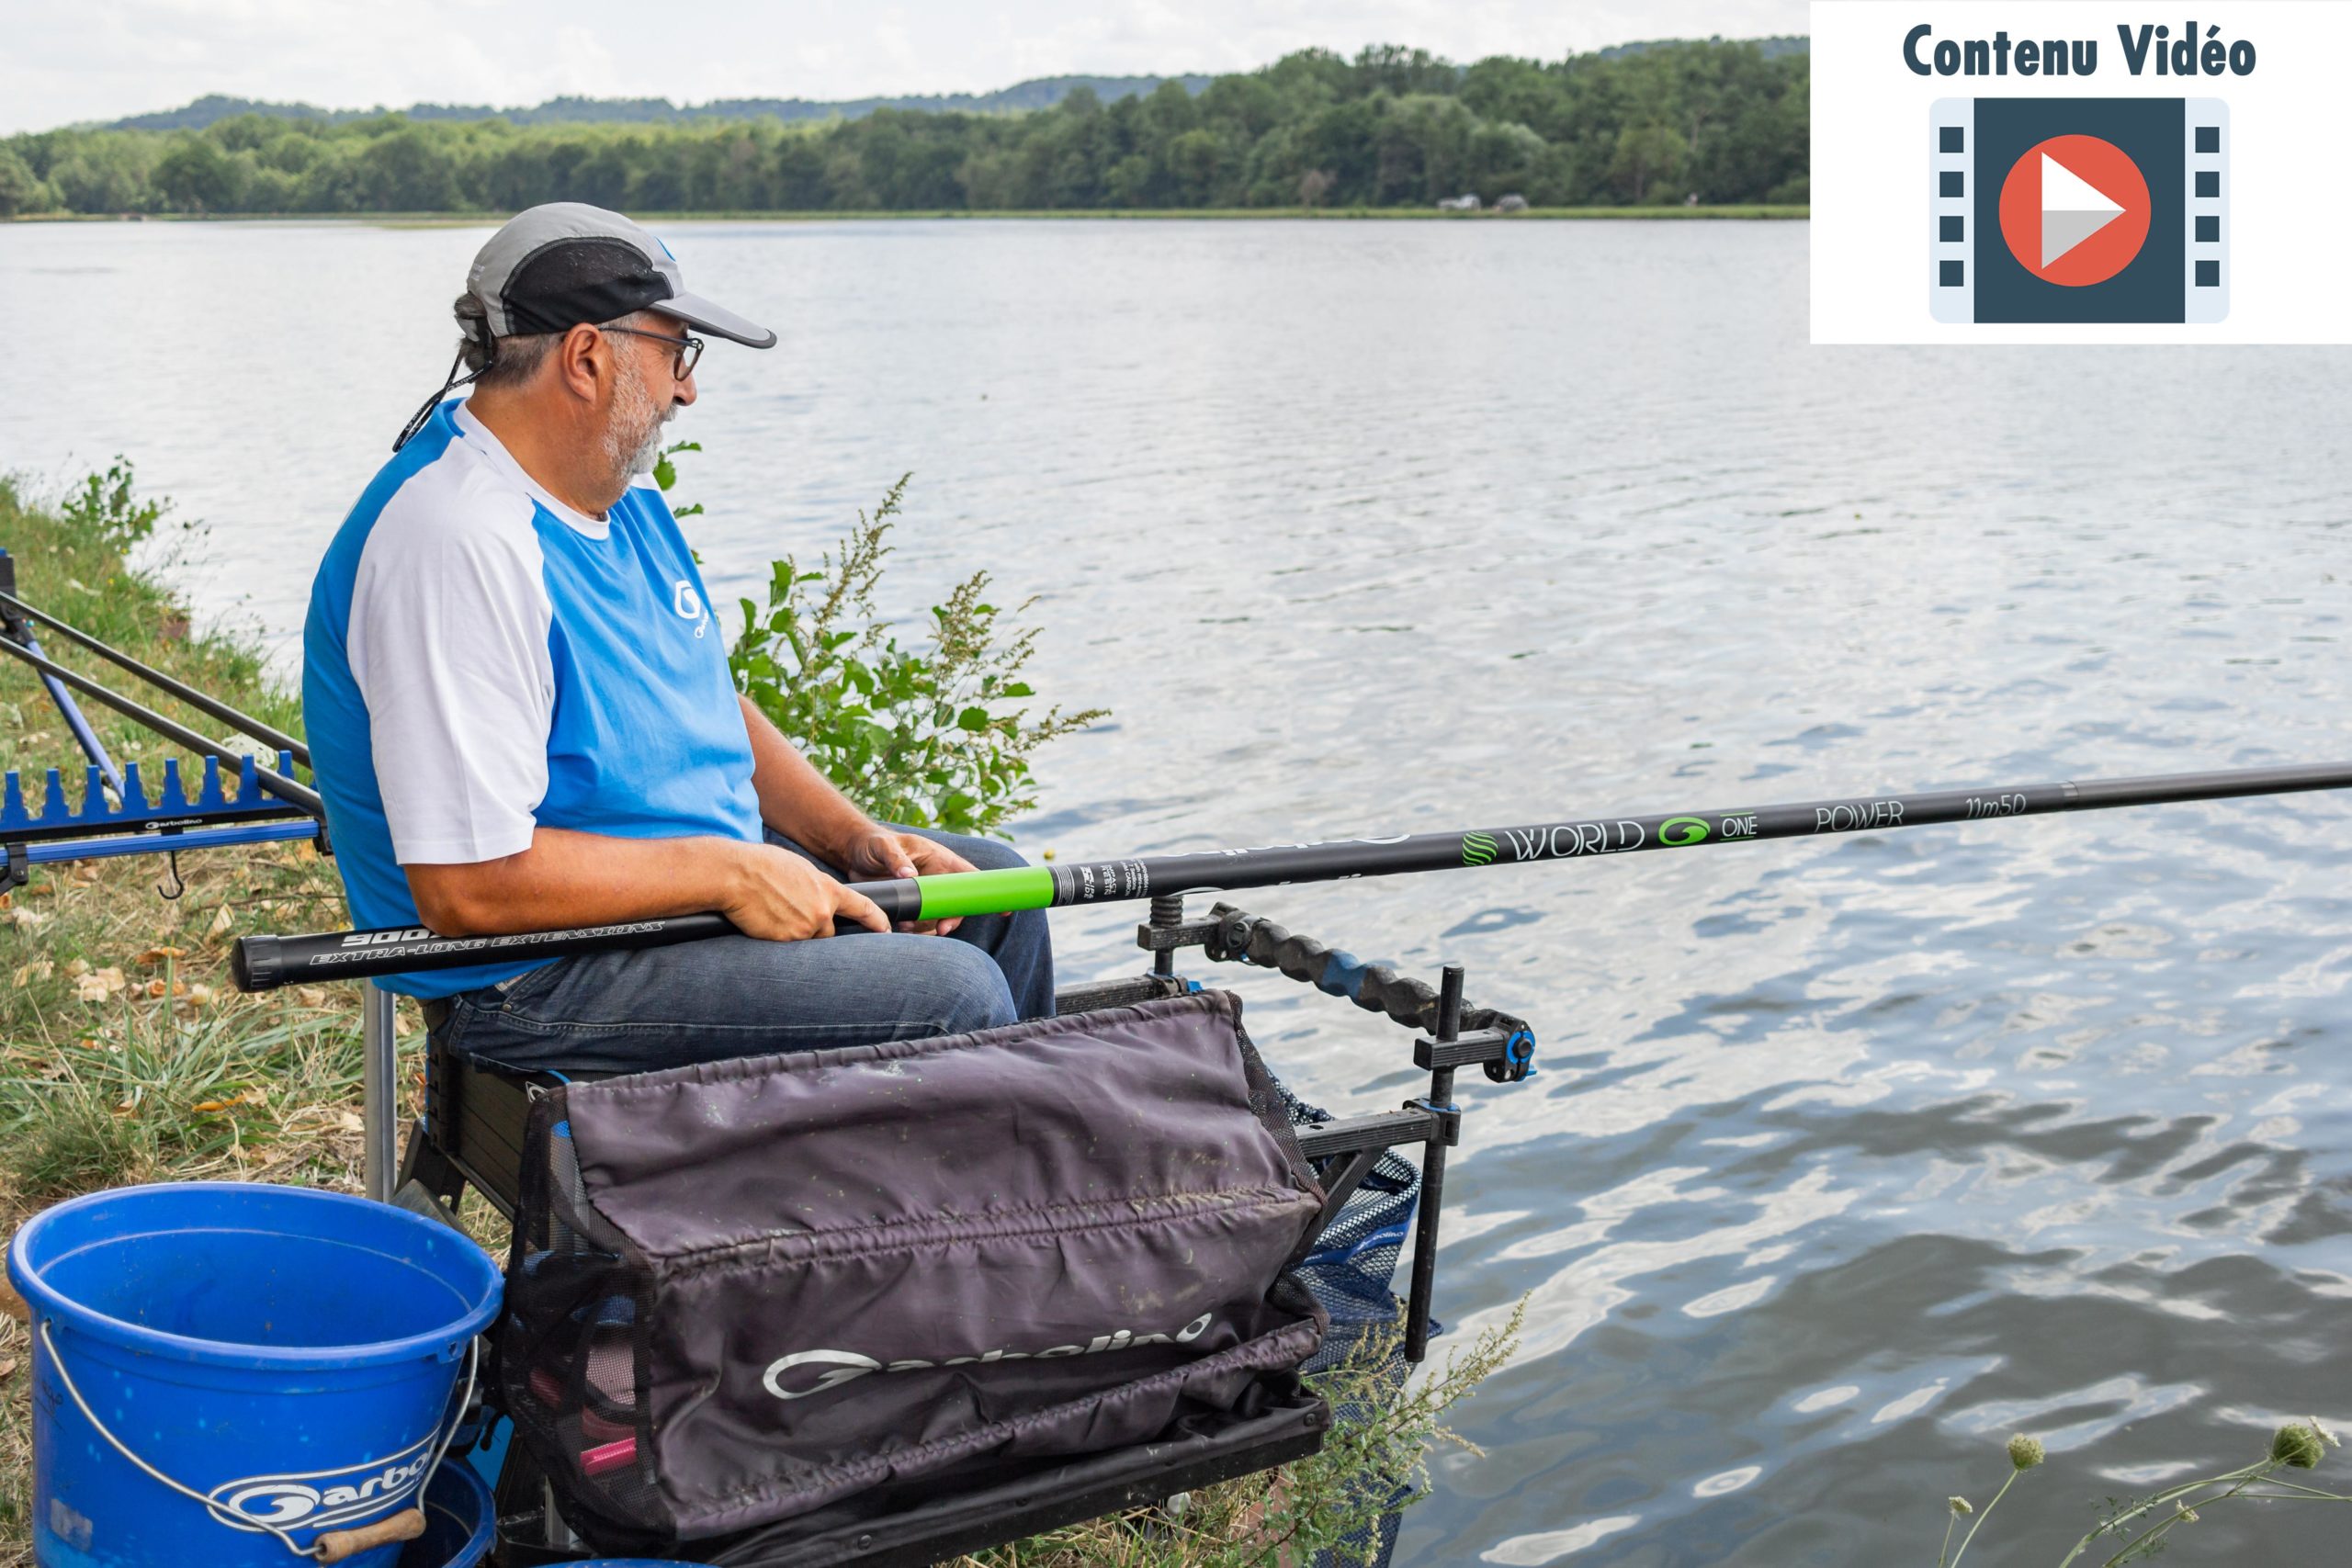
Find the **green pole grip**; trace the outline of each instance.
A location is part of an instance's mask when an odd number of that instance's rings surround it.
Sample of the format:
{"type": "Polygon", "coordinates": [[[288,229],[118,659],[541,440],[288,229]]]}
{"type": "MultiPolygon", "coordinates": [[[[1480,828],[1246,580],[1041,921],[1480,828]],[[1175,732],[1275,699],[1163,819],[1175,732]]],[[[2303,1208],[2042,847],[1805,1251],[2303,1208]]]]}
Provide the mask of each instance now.
{"type": "Polygon", "coordinates": [[[920,877],[915,880],[921,897],[919,919],[929,920],[980,916],[1003,912],[1051,908],[1055,897],[1051,868],[1024,866],[920,877]]]}

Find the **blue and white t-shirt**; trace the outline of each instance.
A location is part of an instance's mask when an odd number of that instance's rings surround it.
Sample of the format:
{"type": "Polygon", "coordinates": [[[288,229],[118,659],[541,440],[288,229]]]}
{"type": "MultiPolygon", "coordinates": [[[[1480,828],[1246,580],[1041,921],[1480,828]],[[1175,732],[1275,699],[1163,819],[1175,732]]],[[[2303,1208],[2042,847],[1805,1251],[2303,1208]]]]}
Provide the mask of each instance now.
{"type": "MultiPolygon", "coordinates": [[[[761,832],[749,740],[698,570],[659,490],[637,484],[600,520],[575,512],[536,483],[460,400],[450,400],[374,479],[332,543],[315,581],[304,637],[303,713],[334,849],[356,924],[369,929],[421,925],[401,865],[479,863],[526,851],[538,825],[636,839],[706,835],[756,841],[761,832]]],[[[501,981],[537,966],[526,961],[395,976],[382,983],[417,998],[435,998],[501,981]]]]}

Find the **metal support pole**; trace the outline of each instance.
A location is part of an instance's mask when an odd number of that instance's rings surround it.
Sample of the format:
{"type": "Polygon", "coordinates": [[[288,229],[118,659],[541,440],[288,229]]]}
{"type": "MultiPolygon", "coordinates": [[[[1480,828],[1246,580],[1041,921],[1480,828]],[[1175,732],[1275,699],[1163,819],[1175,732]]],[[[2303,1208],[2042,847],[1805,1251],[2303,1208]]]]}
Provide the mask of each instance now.
{"type": "Polygon", "coordinates": [[[364,1067],[363,1098],[363,1164],[366,1195],[372,1200],[388,1202],[392,1199],[398,1170],[397,1028],[394,995],[368,980],[362,985],[362,1010],[364,1067]]]}
{"type": "MultiPolygon", "coordinates": [[[[59,713],[91,763],[99,769],[105,783],[119,801],[122,798],[123,783],[121,775],[68,689],[55,677],[45,673],[40,677],[59,713]]],[[[39,657],[41,651],[22,612],[26,607],[13,598],[17,588],[15,558],[0,547],[0,632],[39,657]]]]}
{"type": "MultiPolygon", "coordinates": [[[[1184,919],[1184,897],[1180,894],[1157,896],[1151,899],[1148,923],[1155,927],[1170,928],[1181,926],[1184,919]]],[[[1163,947],[1154,952],[1152,974],[1156,976],[1172,979],[1176,975],[1174,949],[1163,947]]]]}
{"type": "MultiPolygon", "coordinates": [[[[1406,1328],[1405,1360],[1417,1365],[1426,1357],[1447,1148],[1454,1127],[1452,1066],[1433,1067],[1428,1105],[1446,1119],[1446,1133],[1433,1136],[1424,1145],[1424,1161],[1406,1328]]],[[[1436,1039],[1441,1044],[1453,1043],[1459,1035],[1464,987],[1464,969],[1458,965],[1447,965],[1442,969],[1436,1039]]]]}
{"type": "Polygon", "coordinates": [[[166,833],[128,830],[118,835],[84,839],[64,839],[32,842],[24,846],[26,863],[38,865],[229,846],[318,839],[322,826],[315,819],[305,818],[292,820],[264,821],[221,828],[191,828],[166,833]]]}
{"type": "MultiPolygon", "coordinates": [[[[40,678],[72,735],[90,762],[98,768],[102,778],[118,801],[124,798],[122,775],[72,694],[58,678],[43,673],[40,678]]],[[[14,638],[31,653],[45,658],[39,644],[28,630],[19,630],[14,638]]]]}

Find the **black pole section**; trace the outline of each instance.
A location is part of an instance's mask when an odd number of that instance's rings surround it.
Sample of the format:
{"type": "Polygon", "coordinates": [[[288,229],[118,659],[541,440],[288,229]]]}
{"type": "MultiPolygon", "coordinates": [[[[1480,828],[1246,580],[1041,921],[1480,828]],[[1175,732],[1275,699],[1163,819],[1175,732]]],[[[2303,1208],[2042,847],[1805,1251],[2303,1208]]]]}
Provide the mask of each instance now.
{"type": "MultiPolygon", "coordinates": [[[[242,763],[244,757],[138,703],[28,650],[12,640],[0,637],[0,650],[92,697],[165,738],[203,755],[209,755],[233,767],[242,763]]],[[[256,775],[260,787],[316,818],[323,819],[323,803],[316,792],[277,773],[270,765],[256,765],[256,775]]]]}
{"type": "MultiPolygon", "coordinates": [[[[1418,1364],[1425,1359],[1433,1303],[1434,1273],[1447,1150],[1459,1137],[1459,1113],[1453,1102],[1453,1068],[1446,1065],[1432,1067],[1429,1097],[1418,1104],[1408,1102],[1407,1110],[1426,1109],[1436,1116],[1439,1125],[1424,1145],[1423,1168],[1403,1354],[1408,1363],[1418,1364]]],[[[1460,965],[1445,965],[1442,974],[1436,1043],[1451,1044],[1458,1036],[1463,1005],[1464,970],[1460,965]]]]}
{"type": "MultiPolygon", "coordinates": [[[[1563,820],[1524,826],[1226,851],[1040,868],[1053,882],[1050,908],[1212,890],[1229,891],[1298,882],[1570,860],[1721,843],[1798,838],[1831,838],[1861,831],[2182,802],[2352,788],[2352,762],[2345,762],[1869,797],[1846,797],[1770,806],[1563,820]]],[[[926,900],[926,915],[951,912],[926,900]]]]}
{"type": "Polygon", "coordinates": [[[306,768],[312,762],[305,743],[163,672],[6,592],[0,592],[0,612],[34,620],[193,707],[278,750],[283,750],[306,768]]]}
{"type": "MultiPolygon", "coordinates": [[[[1849,797],[1762,807],[1563,820],[1523,827],[1366,839],[963,874],[851,885],[894,922],[1411,873],[1589,859],[1615,854],[1779,839],[1833,838],[1861,831],[2352,787],[2352,761],[1868,797],[1849,797]]],[[[276,937],[271,958],[282,972],[352,978],[484,962],[477,938],[454,942],[420,929],[276,937]]],[[[633,923],[628,945],[650,947],[732,930],[713,915],[633,923]]],[[[490,940],[540,953],[579,939],[567,952],[605,945],[594,932],[555,931],[490,940]]]]}
{"type": "Polygon", "coordinates": [[[299,980],[340,980],[405,971],[564,956],[578,953],[662,946],[732,933],[737,929],[721,915],[701,914],[593,928],[481,937],[446,938],[419,928],[310,937],[252,936],[239,939],[232,952],[232,977],[242,991],[263,991],[299,980]]]}

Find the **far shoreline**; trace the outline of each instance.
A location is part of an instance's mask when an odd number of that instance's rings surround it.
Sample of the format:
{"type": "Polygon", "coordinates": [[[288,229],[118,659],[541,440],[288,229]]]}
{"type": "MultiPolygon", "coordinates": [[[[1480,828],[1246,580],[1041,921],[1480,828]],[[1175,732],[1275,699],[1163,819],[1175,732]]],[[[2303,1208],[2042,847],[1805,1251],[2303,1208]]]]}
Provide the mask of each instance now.
{"type": "MultiPolygon", "coordinates": [[[[1422,208],[1061,209],[948,209],[808,211],[653,210],[631,213],[641,221],[729,221],[789,223],[983,220],[1059,221],[1269,220],[1284,221],[1600,221],[1672,220],[1809,221],[1810,204],[1730,204],[1726,205],[1556,208],[1529,208],[1514,211],[1443,211],[1422,208]]],[[[19,214],[6,220],[14,223],[164,222],[169,223],[301,222],[399,228],[463,227],[504,221],[507,212],[423,212],[366,213],[262,212],[207,214],[153,213],[93,214],[62,213],[19,214]]]]}

